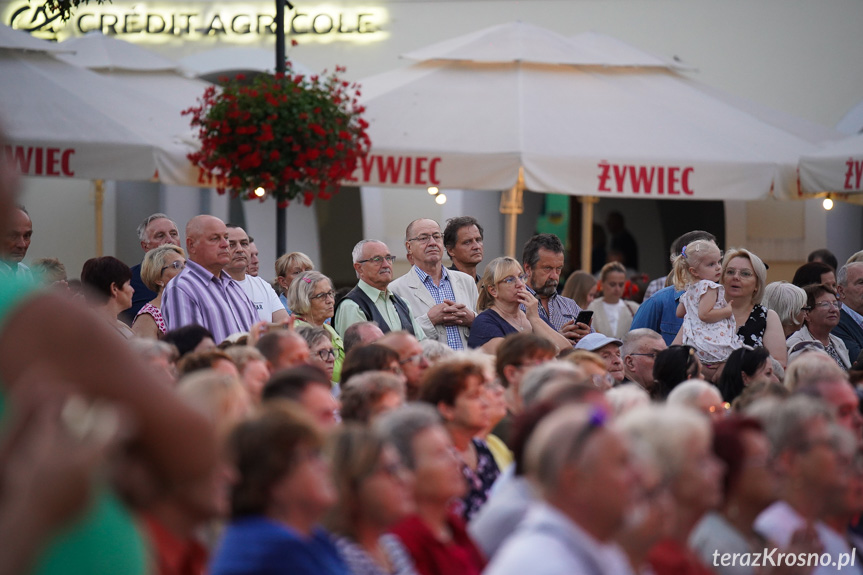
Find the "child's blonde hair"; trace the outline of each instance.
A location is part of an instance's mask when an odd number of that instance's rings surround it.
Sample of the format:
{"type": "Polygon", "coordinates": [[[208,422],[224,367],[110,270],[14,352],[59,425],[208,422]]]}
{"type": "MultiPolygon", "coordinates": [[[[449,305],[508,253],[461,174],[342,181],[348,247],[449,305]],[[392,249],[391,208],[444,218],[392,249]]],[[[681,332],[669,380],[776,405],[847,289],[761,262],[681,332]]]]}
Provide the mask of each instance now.
{"type": "Polygon", "coordinates": [[[681,254],[672,259],[672,281],[676,289],[684,289],[686,285],[693,283],[694,278],[688,268],[697,266],[708,251],[713,250],[718,250],[718,246],[714,242],[703,239],[699,239],[688,244],[682,249],[681,254]]]}

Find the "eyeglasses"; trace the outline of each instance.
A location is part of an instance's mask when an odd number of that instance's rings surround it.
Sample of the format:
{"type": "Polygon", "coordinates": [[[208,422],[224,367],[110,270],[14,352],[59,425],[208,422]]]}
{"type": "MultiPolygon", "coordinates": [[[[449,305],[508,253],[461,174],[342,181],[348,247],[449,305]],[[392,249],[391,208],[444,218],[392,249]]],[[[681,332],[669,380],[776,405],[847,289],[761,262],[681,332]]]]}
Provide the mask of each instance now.
{"type": "Polygon", "coordinates": [[[805,310],[810,310],[814,308],[819,308],[823,310],[828,310],[831,308],[837,309],[841,309],[841,302],[837,301],[830,302],[826,301],[824,302],[820,302],[815,304],[814,306],[803,308],[805,310]]]}
{"type": "Polygon", "coordinates": [[[161,268],[160,275],[167,269],[172,268],[177,271],[184,269],[185,265],[185,261],[181,260],[176,260],[170,264],[161,268]]]}
{"type": "Polygon", "coordinates": [[[321,359],[322,361],[326,361],[331,358],[334,359],[335,357],[335,351],[332,349],[323,349],[316,352],[315,351],[315,355],[321,359]]]}
{"type": "Polygon", "coordinates": [[[423,244],[427,243],[431,240],[434,240],[434,242],[438,243],[442,241],[442,235],[440,232],[436,232],[432,234],[423,234],[419,236],[413,238],[409,238],[408,241],[416,241],[423,244]]]}
{"type": "Polygon", "coordinates": [[[356,263],[362,264],[365,263],[370,262],[376,265],[382,265],[384,261],[386,261],[391,264],[396,260],[396,256],[390,255],[385,256],[375,256],[375,257],[357,261],[356,263]]]}
{"type": "Polygon", "coordinates": [[[331,298],[335,299],[335,293],[333,290],[329,290],[331,291],[324,292],[311,297],[310,296],[310,300],[315,300],[331,298]]]}
{"type": "Polygon", "coordinates": [[[518,279],[523,283],[525,283],[527,279],[527,275],[523,273],[516,276],[509,276],[499,281],[498,283],[504,283],[508,285],[514,284],[518,279]]]}
{"type": "Polygon", "coordinates": [[[733,268],[729,268],[725,270],[725,275],[733,277],[737,275],[743,279],[748,279],[754,276],[753,272],[745,269],[739,270],[733,268]]]}
{"type": "Polygon", "coordinates": [[[399,365],[404,365],[408,363],[412,363],[417,366],[424,358],[423,353],[418,353],[413,355],[399,361],[399,365]]]}

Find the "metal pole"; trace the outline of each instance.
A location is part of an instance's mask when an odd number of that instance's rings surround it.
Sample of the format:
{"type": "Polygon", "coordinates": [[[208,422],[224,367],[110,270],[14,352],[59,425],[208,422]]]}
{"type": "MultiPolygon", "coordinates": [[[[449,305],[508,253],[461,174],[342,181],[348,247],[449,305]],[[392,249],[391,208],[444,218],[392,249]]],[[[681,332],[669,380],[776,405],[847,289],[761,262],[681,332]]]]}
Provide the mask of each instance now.
{"type": "Polygon", "coordinates": [[[582,270],[590,274],[592,263],[591,259],[592,253],[592,240],[593,220],[594,204],[598,202],[598,198],[591,196],[581,196],[578,201],[582,204],[582,227],[581,258],[582,270]]]}
{"type": "Polygon", "coordinates": [[[103,257],[103,244],[104,234],[103,230],[104,198],[104,180],[98,179],[94,181],[95,234],[95,238],[96,248],[95,252],[97,257],[103,257]]]}
{"type": "MultiPolygon", "coordinates": [[[[276,16],[275,20],[276,32],[276,63],[275,72],[284,74],[286,70],[286,53],[285,30],[285,0],[276,0],[276,16]]],[[[286,208],[277,206],[276,215],[276,256],[279,257],[287,252],[286,241],[286,208]]]]}

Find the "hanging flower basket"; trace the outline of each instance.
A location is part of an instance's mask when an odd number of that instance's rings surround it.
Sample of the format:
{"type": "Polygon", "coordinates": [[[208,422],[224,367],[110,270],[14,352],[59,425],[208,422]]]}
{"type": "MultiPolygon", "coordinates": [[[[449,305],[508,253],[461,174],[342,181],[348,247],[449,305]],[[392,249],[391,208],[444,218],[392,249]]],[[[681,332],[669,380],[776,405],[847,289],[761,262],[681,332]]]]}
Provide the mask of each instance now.
{"type": "Polygon", "coordinates": [[[183,112],[191,116],[191,126],[197,127],[201,148],[188,156],[191,162],[213,176],[219,183],[219,193],[229,190],[235,196],[251,199],[273,196],[281,208],[300,195],[307,206],[316,198],[329,199],[338,189],[341,182],[352,174],[359,159],[368,153],[370,141],[366,131],[368,124],[361,116],[365,109],[358,104],[359,86],[341,79],[344,68],[338,67],[332,75],[306,77],[293,74],[289,63],[288,74],[261,74],[246,84],[243,74],[225,82],[221,88],[208,87],[198,105],[183,112]]]}

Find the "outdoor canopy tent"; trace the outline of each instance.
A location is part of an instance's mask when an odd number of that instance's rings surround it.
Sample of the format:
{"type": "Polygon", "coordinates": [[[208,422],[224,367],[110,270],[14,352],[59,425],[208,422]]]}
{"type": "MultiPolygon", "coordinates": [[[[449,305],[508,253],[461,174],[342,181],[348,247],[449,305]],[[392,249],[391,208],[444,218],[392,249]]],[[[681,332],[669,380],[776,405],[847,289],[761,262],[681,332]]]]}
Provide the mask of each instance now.
{"type": "Polygon", "coordinates": [[[827,195],[856,203],[863,203],[863,134],[821,146],[816,150],[801,157],[799,164],[799,173],[800,191],[802,195],[827,195]]]}
{"type": "MultiPolygon", "coordinates": [[[[776,118],[762,119],[753,113],[758,107],[742,108],[680,74],[681,65],[649,55],[607,36],[588,34],[571,39],[525,23],[512,23],[489,28],[406,54],[416,64],[361,80],[373,148],[354,173],[355,185],[500,190],[511,190],[502,200],[503,211],[510,214],[506,253],[514,253],[515,220],[522,190],[597,197],[742,200],[796,197],[796,166],[800,155],[814,149],[813,143],[831,134],[828,130],[783,130],[776,118]]],[[[582,243],[583,255],[589,248],[589,234],[582,243]]]]}

